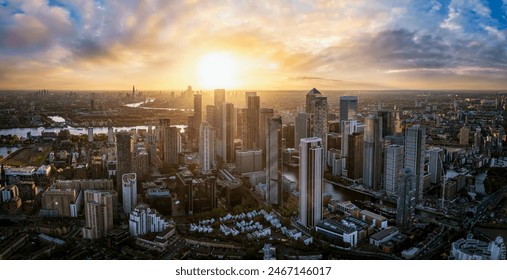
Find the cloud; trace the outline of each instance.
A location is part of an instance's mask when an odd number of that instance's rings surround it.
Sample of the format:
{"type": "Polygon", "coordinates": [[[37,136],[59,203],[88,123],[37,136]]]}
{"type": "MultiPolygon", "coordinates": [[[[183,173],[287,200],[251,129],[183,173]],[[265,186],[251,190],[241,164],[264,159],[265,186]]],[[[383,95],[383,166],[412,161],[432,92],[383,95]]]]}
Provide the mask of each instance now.
{"type": "Polygon", "coordinates": [[[492,15],[492,10],[482,2],[473,0],[427,1],[410,0],[395,2],[387,0],[371,1],[228,1],[219,4],[214,1],[173,1],[153,0],[131,1],[104,1],[72,0],[59,2],[36,0],[10,2],[0,10],[0,64],[7,65],[0,79],[0,86],[13,85],[39,87],[61,87],[57,80],[74,79],[66,85],[88,85],[91,80],[100,85],[115,86],[136,79],[146,81],[146,87],[157,85],[179,87],[195,81],[193,70],[199,58],[208,52],[225,51],[233,53],[242,64],[243,78],[252,81],[249,86],[255,87],[255,82],[268,87],[275,84],[280,87],[320,82],[329,87],[351,85],[364,86],[395,87],[399,84],[420,86],[438,79],[443,85],[446,76],[456,82],[460,77],[475,80],[478,85],[488,75],[496,79],[507,68],[506,30],[492,15]]]}

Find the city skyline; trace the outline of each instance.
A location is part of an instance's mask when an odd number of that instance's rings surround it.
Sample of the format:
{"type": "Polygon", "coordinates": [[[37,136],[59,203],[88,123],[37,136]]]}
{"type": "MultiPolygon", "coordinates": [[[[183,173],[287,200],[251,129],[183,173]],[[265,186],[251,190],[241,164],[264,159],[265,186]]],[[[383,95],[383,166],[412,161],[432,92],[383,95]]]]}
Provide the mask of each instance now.
{"type": "Polygon", "coordinates": [[[123,2],[115,1],[50,1],[35,0],[19,2],[2,1],[0,13],[0,89],[104,90],[124,88],[125,84],[135,84],[142,90],[180,89],[191,83],[198,89],[303,89],[316,87],[322,90],[368,90],[403,89],[452,90],[507,89],[507,51],[505,42],[507,33],[507,1],[454,0],[446,1],[405,1],[401,3],[359,1],[349,2],[317,1],[309,3],[305,1],[266,3],[232,1],[224,5],[191,1],[170,2],[160,1],[123,2]]]}

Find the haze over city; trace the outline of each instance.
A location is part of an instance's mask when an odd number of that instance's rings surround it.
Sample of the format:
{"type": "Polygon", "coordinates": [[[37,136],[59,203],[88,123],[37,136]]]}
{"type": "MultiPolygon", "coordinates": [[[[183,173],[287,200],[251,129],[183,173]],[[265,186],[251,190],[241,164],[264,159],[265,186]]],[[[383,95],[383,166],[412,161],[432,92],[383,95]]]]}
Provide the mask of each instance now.
{"type": "Polygon", "coordinates": [[[177,90],[192,84],[195,89],[212,89],[216,88],[270,90],[318,88],[323,89],[443,89],[450,90],[507,89],[506,1],[455,0],[436,1],[228,1],[218,3],[214,1],[105,1],[101,0],[87,1],[78,0],[64,1],[4,1],[0,2],[0,89],[106,90],[121,89],[132,83],[145,90],[177,90]]]}

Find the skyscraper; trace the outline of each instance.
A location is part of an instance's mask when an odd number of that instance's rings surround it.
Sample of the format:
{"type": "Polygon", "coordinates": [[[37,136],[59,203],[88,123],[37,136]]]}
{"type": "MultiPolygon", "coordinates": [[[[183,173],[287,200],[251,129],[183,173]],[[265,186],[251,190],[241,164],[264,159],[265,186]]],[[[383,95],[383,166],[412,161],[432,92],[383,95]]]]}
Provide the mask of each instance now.
{"type": "Polygon", "coordinates": [[[223,138],[222,158],[228,163],[234,162],[235,155],[234,136],[234,131],[235,123],[234,118],[235,114],[234,105],[231,103],[224,104],[223,117],[224,124],[223,125],[223,132],[222,130],[223,135],[222,140],[223,138]]]}
{"type": "Polygon", "coordinates": [[[327,97],[322,96],[320,92],[314,88],[308,92],[306,96],[306,112],[312,114],[313,114],[313,124],[310,129],[310,136],[320,138],[322,139],[322,146],[324,150],[324,154],[323,158],[325,161],[327,150],[327,145],[328,123],[328,110],[327,97]]]}
{"type": "Polygon", "coordinates": [[[199,138],[199,163],[202,173],[208,173],[213,166],[214,154],[214,129],[208,124],[209,123],[205,121],[201,123],[199,138]]]}
{"type": "Polygon", "coordinates": [[[297,149],[299,148],[299,144],[301,139],[310,137],[311,129],[311,127],[313,123],[313,114],[304,112],[299,112],[295,119],[294,140],[297,149]]]}
{"type": "Polygon", "coordinates": [[[200,123],[202,122],[202,95],[200,94],[195,94],[194,97],[194,123],[196,128],[200,127],[200,123]]]}
{"type": "Polygon", "coordinates": [[[382,137],[383,137],[396,134],[395,129],[395,115],[393,111],[378,111],[378,116],[382,118],[382,137]]]}
{"type": "Polygon", "coordinates": [[[85,227],[83,227],[82,232],[83,238],[88,239],[95,239],[107,236],[109,232],[113,229],[113,191],[85,190],[84,193],[84,202],[85,210],[84,212],[86,223],[85,227]]]}
{"type": "Polygon", "coordinates": [[[363,183],[365,187],[378,191],[381,189],[383,165],[383,161],[382,156],[383,152],[382,123],[382,118],[375,115],[372,115],[365,118],[365,127],[363,149],[364,147],[363,162],[363,183]]]}
{"type": "Polygon", "coordinates": [[[384,188],[388,196],[398,196],[399,183],[399,179],[400,173],[403,168],[404,147],[400,145],[393,145],[386,146],[385,155],[385,171],[384,188]]]}
{"type": "Polygon", "coordinates": [[[130,214],[131,212],[137,204],[137,178],[136,173],[126,173],[128,174],[123,174],[122,179],[122,190],[123,196],[122,194],[123,202],[123,210],[125,214],[130,214]]]}
{"type": "Polygon", "coordinates": [[[340,99],[340,124],[344,121],[353,120],[357,120],[358,102],[358,97],[356,96],[341,96],[340,99]]]}
{"type": "Polygon", "coordinates": [[[305,138],[301,139],[300,144],[299,186],[300,192],[300,205],[299,209],[300,217],[300,221],[302,225],[307,227],[312,228],[322,220],[322,203],[323,173],[323,153],[322,140],[319,138],[313,137],[311,138],[305,138]]]}
{"type": "Polygon", "coordinates": [[[348,146],[348,154],[346,158],[346,163],[347,177],[351,179],[356,180],[362,178],[363,172],[363,142],[364,136],[362,132],[355,132],[350,135],[349,134],[347,138],[348,146]]]}
{"type": "Polygon", "coordinates": [[[132,164],[133,152],[134,144],[133,140],[133,136],[131,132],[122,131],[116,133],[116,141],[117,141],[116,145],[117,163],[117,189],[120,196],[122,195],[121,190],[122,182],[122,178],[123,174],[129,173],[133,171],[132,164]]]}
{"type": "Polygon", "coordinates": [[[349,149],[348,146],[348,136],[357,131],[357,121],[355,120],[351,120],[349,121],[345,121],[341,122],[340,127],[342,137],[341,146],[341,147],[342,156],[347,158],[349,149]]]}
{"type": "Polygon", "coordinates": [[[248,96],[247,119],[247,124],[248,128],[247,132],[246,143],[243,148],[249,149],[253,148],[257,149],[261,147],[259,140],[259,132],[260,110],[260,96],[248,96]]]}
{"type": "Polygon", "coordinates": [[[214,95],[215,117],[215,126],[214,126],[217,132],[219,132],[216,136],[219,141],[220,142],[222,138],[222,133],[220,133],[223,129],[223,113],[225,101],[225,89],[215,89],[214,91],[214,95]]]}
{"type": "Polygon", "coordinates": [[[168,125],[163,125],[160,132],[161,134],[162,159],[163,163],[169,165],[178,165],[178,155],[181,150],[181,139],[179,134],[179,130],[177,127],[173,127],[168,125]]]}
{"type": "Polygon", "coordinates": [[[434,148],[433,148],[428,151],[429,155],[429,170],[431,181],[431,183],[435,184],[439,184],[442,183],[444,174],[443,165],[444,153],[443,149],[436,147],[434,148]]]}
{"type": "Polygon", "coordinates": [[[268,203],[277,205],[282,204],[282,156],[283,158],[282,149],[282,120],[280,116],[269,119],[267,123],[268,127],[267,126],[268,133],[266,139],[266,186],[267,184],[266,200],[268,203]]]}
{"type": "Polygon", "coordinates": [[[260,108],[259,132],[260,149],[263,151],[263,160],[267,159],[266,158],[266,139],[268,131],[268,122],[274,115],[274,110],[270,108],[260,108]]]}
{"type": "Polygon", "coordinates": [[[415,182],[416,178],[414,173],[409,168],[404,168],[401,172],[399,178],[399,187],[397,205],[397,209],[396,222],[397,226],[405,230],[410,228],[410,223],[415,213],[416,197],[415,182]]]}
{"type": "Polygon", "coordinates": [[[424,181],[423,177],[424,175],[424,164],[425,146],[426,128],[422,126],[418,125],[414,125],[414,126],[407,128],[405,132],[405,151],[404,168],[408,168],[413,172],[414,178],[413,182],[415,185],[414,187],[416,195],[416,204],[422,202],[424,181]]]}

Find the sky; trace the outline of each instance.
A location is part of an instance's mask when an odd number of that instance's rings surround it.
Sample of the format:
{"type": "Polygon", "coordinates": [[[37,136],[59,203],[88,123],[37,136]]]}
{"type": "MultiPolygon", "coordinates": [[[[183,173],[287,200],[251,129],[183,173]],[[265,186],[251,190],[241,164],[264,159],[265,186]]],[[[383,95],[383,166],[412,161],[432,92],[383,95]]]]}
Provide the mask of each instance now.
{"type": "Polygon", "coordinates": [[[321,90],[404,89],[449,90],[507,89],[507,0],[383,0],[325,1],[289,0],[271,1],[123,0],[119,1],[99,0],[0,0],[0,89],[104,90],[137,88],[143,90],[171,90],[184,89],[189,85],[202,90],[217,88],[270,90],[309,89],[315,87],[321,90]]]}

